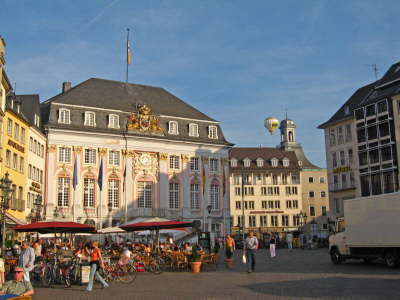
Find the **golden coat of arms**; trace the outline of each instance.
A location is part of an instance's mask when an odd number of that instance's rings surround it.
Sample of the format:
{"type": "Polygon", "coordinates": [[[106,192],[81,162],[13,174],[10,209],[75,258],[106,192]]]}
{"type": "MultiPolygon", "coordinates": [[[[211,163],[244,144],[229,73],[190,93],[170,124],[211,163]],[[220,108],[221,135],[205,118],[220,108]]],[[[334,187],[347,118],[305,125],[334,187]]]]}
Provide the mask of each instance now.
{"type": "Polygon", "coordinates": [[[136,131],[152,133],[157,134],[163,134],[163,130],[160,125],[159,117],[151,114],[151,108],[145,104],[140,104],[138,108],[137,112],[133,112],[128,118],[127,123],[127,129],[130,130],[136,130],[136,131]]]}

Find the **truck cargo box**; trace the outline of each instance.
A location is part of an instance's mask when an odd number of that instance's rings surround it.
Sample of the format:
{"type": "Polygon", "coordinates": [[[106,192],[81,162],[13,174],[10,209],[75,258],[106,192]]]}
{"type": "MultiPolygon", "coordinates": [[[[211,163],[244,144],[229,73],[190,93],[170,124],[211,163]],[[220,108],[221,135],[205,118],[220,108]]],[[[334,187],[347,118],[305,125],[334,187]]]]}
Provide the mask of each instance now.
{"type": "Polygon", "coordinates": [[[344,215],[346,223],[346,230],[347,246],[352,247],[400,247],[400,192],[394,193],[367,197],[357,198],[344,201],[344,215]]]}

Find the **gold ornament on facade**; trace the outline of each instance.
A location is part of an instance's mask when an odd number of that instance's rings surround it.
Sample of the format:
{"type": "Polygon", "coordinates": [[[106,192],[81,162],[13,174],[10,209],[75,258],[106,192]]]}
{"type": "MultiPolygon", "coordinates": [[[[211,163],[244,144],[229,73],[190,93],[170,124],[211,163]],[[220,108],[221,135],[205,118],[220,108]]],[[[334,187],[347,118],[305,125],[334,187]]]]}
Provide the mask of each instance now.
{"type": "Polygon", "coordinates": [[[159,159],[162,160],[167,160],[169,155],[167,154],[169,153],[159,153],[159,159]]]}
{"type": "Polygon", "coordinates": [[[121,151],[122,156],[126,156],[128,151],[124,149],[122,150],[121,151]]]}
{"type": "Polygon", "coordinates": [[[159,117],[151,114],[151,109],[147,104],[142,104],[138,106],[138,111],[132,113],[128,116],[127,123],[127,129],[133,131],[138,131],[143,132],[160,135],[164,135],[163,130],[160,125],[159,117]]]}
{"type": "Polygon", "coordinates": [[[80,146],[74,146],[73,149],[74,152],[78,154],[80,154],[82,151],[82,147],[80,146]]]}
{"type": "Polygon", "coordinates": [[[98,148],[98,150],[99,154],[103,156],[107,154],[107,149],[105,148],[98,148]]]}
{"type": "Polygon", "coordinates": [[[204,164],[208,164],[209,158],[205,156],[202,156],[201,159],[202,159],[202,163],[204,164]]]}
{"type": "Polygon", "coordinates": [[[136,154],[135,151],[131,150],[128,150],[127,155],[132,158],[135,158],[136,154]]]}
{"type": "Polygon", "coordinates": [[[187,161],[189,158],[189,156],[185,154],[182,154],[181,156],[182,160],[187,161]]]}
{"type": "Polygon", "coordinates": [[[57,150],[57,146],[55,145],[48,145],[47,148],[48,153],[49,152],[53,152],[57,150]]]}

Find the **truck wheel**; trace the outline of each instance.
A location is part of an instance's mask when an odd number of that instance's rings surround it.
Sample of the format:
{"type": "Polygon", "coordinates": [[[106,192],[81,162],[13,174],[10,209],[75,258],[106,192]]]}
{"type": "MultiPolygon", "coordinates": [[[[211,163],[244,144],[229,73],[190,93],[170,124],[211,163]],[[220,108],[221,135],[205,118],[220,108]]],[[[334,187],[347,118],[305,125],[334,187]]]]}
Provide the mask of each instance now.
{"type": "Polygon", "coordinates": [[[330,253],[331,257],[331,259],[332,263],[336,265],[341,264],[344,260],[342,256],[339,252],[338,249],[334,248],[336,249],[332,249],[330,253]]]}
{"type": "Polygon", "coordinates": [[[386,253],[385,258],[385,262],[388,267],[393,268],[397,266],[399,261],[397,254],[393,251],[390,252],[386,253]]]}

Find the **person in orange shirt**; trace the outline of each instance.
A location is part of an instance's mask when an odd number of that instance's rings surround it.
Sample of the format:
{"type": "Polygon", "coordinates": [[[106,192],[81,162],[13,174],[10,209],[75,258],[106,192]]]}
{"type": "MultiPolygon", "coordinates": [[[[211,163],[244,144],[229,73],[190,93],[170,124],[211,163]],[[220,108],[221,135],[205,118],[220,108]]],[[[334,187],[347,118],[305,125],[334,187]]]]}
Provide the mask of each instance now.
{"type": "Polygon", "coordinates": [[[226,255],[227,259],[231,259],[233,255],[233,253],[235,249],[235,243],[234,239],[229,235],[231,234],[227,234],[225,239],[225,243],[226,255]]]}
{"type": "Polygon", "coordinates": [[[106,282],[101,276],[97,270],[101,267],[102,269],[104,266],[103,260],[100,249],[98,247],[98,242],[94,240],[91,244],[91,246],[88,250],[90,257],[90,265],[91,265],[89,277],[89,281],[88,285],[86,289],[88,291],[92,291],[94,280],[95,275],[97,279],[102,284],[103,288],[107,288],[109,286],[106,282]]]}

